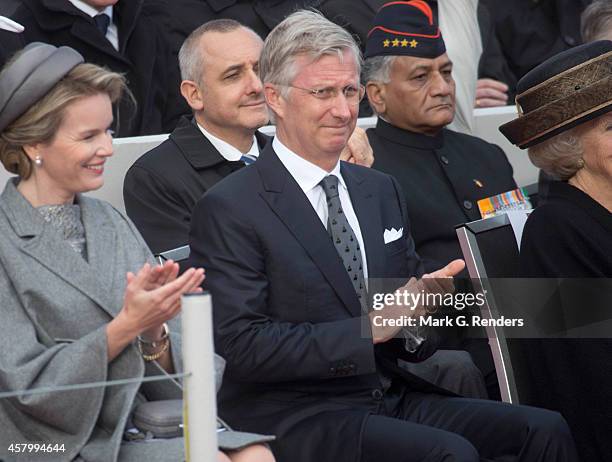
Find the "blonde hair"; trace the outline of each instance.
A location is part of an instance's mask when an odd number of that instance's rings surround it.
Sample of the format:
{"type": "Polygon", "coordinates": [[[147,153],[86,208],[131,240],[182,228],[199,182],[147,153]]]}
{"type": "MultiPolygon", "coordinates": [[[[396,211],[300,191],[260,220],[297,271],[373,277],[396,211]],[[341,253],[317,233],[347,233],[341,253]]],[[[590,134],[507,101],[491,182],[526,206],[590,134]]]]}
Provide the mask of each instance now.
{"type": "Polygon", "coordinates": [[[133,102],[133,98],[127,89],[125,78],[120,74],[113,72],[92,64],[79,64],[61,79],[46,95],[32,106],[22,115],[14,121],[0,133],[0,161],[9,172],[16,174],[23,179],[28,179],[32,172],[32,162],[25,152],[24,146],[41,143],[48,143],[52,141],[62,122],[65,115],[66,108],[78,99],[99,94],[104,94],[108,95],[112,103],[116,103],[125,92],[133,102]]]}

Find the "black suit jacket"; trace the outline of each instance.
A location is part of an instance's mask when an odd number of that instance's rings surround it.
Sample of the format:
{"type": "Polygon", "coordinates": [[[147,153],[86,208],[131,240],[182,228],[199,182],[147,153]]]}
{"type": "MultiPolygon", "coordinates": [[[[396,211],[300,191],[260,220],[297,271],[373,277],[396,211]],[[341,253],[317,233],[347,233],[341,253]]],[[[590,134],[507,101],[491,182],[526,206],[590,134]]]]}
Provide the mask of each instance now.
{"type": "Polygon", "coordinates": [[[171,61],[169,50],[163,35],[156,24],[141,14],[143,0],[121,0],[113,9],[113,20],[118,28],[119,50],[115,50],[109,41],[100,33],[92,19],[73,6],[68,0],[24,0],[12,17],[26,27],[22,35],[26,43],[40,41],[59,46],[65,45],[74,48],[84,56],[86,62],[104,66],[114,71],[124,73],[137,103],[136,111],[126,97],[115,115],[115,131],[118,136],[131,136],[171,132],[181,114],[186,114],[190,111],[178,91],[180,83],[176,61],[171,61]]]}
{"type": "MultiPolygon", "coordinates": [[[[176,129],[170,134],[169,139],[139,158],[129,169],[124,180],[124,200],[127,213],[140,231],[153,253],[158,253],[179,247],[187,244],[193,208],[205,192],[226,176],[244,166],[243,162],[230,162],[225,159],[202,133],[194,122],[186,117],[181,119],[176,129]]],[[[270,137],[257,131],[256,136],[261,150],[270,137]]]]}
{"type": "MultiPolygon", "coordinates": [[[[319,460],[355,461],[360,447],[360,437],[365,416],[381,406],[379,370],[415,390],[443,392],[427,382],[400,369],[396,360],[420,361],[432,354],[436,343],[433,335],[413,354],[408,353],[399,338],[374,347],[371,339],[363,335],[360,304],[344,266],[326,230],[304,193],[268,144],[256,163],[233,174],[208,191],[194,209],[190,236],[191,264],[207,268],[205,286],[213,295],[216,351],[226,359],[227,366],[219,398],[220,414],[238,429],[277,434],[278,438],[272,445],[278,460],[307,461],[319,460]]],[[[342,162],[341,168],[363,235],[370,278],[406,278],[423,273],[421,262],[415,251],[399,185],[392,177],[373,170],[342,162]],[[404,230],[403,238],[384,244],[383,231],[392,227],[404,230]]]]}

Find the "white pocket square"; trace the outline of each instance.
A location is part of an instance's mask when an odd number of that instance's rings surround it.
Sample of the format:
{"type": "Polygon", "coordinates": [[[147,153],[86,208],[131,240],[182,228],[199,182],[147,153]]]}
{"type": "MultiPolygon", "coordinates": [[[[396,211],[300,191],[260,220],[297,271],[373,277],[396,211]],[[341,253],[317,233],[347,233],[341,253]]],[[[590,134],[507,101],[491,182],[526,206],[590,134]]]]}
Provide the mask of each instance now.
{"type": "Polygon", "coordinates": [[[403,233],[403,227],[398,230],[394,229],[396,228],[392,228],[390,229],[385,229],[383,237],[384,237],[384,243],[387,244],[397,240],[402,237],[403,233]]]}
{"type": "Polygon", "coordinates": [[[0,16],[0,29],[5,30],[12,32],[19,33],[24,31],[24,27],[20,24],[14,21],[9,18],[2,16],[0,16]]]}

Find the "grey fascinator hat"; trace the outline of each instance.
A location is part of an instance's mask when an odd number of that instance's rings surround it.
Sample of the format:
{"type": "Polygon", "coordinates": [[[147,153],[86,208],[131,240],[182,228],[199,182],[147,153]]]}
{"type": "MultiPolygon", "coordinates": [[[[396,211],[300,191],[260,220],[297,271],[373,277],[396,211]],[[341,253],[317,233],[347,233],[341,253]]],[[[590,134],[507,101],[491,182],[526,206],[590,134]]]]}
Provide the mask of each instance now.
{"type": "Polygon", "coordinates": [[[34,104],[47,94],[58,82],[76,66],[84,62],[84,58],[74,49],[64,46],[60,47],[38,42],[34,42],[27,45],[16,57],[9,61],[0,74],[0,132],[23,114],[34,104]]]}

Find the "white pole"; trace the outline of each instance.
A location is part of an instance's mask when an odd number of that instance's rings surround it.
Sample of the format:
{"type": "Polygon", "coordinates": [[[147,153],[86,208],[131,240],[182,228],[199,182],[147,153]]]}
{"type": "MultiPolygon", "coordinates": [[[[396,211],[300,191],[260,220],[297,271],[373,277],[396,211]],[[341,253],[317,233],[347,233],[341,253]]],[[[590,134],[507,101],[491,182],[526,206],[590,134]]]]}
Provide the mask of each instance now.
{"type": "Polygon", "coordinates": [[[212,320],[212,302],[210,294],[206,293],[189,294],[182,296],[182,344],[184,371],[189,374],[184,381],[183,403],[185,454],[187,462],[208,462],[216,459],[217,448],[215,370],[214,363],[214,350],[212,320]]]}

